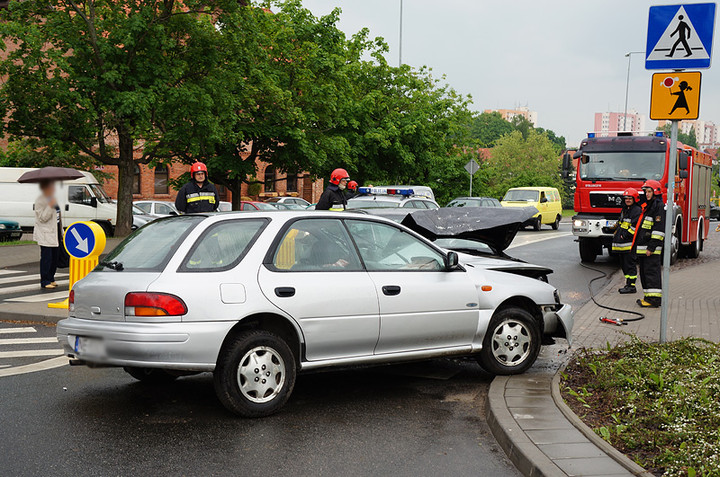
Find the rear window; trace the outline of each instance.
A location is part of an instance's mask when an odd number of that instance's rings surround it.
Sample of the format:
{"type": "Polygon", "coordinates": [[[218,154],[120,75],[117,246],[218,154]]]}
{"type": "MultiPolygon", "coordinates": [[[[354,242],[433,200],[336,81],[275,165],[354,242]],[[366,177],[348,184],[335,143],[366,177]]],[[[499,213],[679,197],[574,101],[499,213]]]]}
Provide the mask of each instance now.
{"type": "Polygon", "coordinates": [[[243,258],[267,223],[267,219],[242,219],[221,222],[209,227],[197,241],[181,266],[179,271],[223,271],[234,267],[243,258]]]}
{"type": "MultiPolygon", "coordinates": [[[[181,216],[170,219],[154,221],[137,230],[120,243],[102,262],[115,262],[122,265],[122,271],[162,271],[176,249],[191,230],[200,222],[206,218],[202,216],[181,216]]],[[[101,265],[95,270],[114,271],[101,265]]]]}
{"type": "Polygon", "coordinates": [[[539,192],[536,190],[512,189],[508,191],[503,199],[505,201],[516,201],[537,202],[539,199],[539,192]]]}

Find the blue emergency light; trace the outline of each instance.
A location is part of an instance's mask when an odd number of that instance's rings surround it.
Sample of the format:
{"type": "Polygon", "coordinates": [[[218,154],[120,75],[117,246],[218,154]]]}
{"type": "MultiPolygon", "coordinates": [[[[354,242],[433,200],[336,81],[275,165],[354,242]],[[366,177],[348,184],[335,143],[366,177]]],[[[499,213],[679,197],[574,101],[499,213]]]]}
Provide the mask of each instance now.
{"type": "Polygon", "coordinates": [[[396,195],[409,196],[414,195],[414,189],[402,189],[379,187],[359,187],[357,191],[361,194],[373,194],[392,195],[396,195]]]}
{"type": "Polygon", "coordinates": [[[657,137],[664,137],[665,135],[663,131],[656,131],[654,135],[657,137]]]}
{"type": "Polygon", "coordinates": [[[591,132],[590,131],[587,135],[588,138],[595,138],[596,134],[597,133],[591,132]]]}

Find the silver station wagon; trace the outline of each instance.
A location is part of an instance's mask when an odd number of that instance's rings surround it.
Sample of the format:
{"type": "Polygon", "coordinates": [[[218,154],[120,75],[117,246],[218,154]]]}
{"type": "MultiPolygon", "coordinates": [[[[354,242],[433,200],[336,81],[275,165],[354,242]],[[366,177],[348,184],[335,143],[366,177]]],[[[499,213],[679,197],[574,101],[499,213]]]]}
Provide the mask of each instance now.
{"type": "Polygon", "coordinates": [[[68,318],[57,323],[58,339],[75,365],[120,366],[140,381],[161,382],[199,372],[213,372],[216,394],[227,409],[240,416],[257,417],[276,413],[290,398],[298,372],[330,367],[397,362],[445,356],[474,356],[483,368],[493,374],[520,374],[533,365],[545,335],[569,338],[574,323],[570,306],[561,304],[557,289],[542,280],[522,275],[522,263],[466,255],[442,249],[405,227],[383,218],[353,213],[276,211],[267,212],[190,215],[160,219],[137,230],[108,255],[96,269],[72,288],[68,318]]]}

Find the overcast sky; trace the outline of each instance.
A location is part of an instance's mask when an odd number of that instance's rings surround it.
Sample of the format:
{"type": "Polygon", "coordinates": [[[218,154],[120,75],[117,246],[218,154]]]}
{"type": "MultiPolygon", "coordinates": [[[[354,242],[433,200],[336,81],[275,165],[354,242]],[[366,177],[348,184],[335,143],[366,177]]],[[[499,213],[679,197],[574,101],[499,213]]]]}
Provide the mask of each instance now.
{"type": "MultiPolygon", "coordinates": [[[[626,52],[645,50],[649,5],[679,3],[674,1],[605,0],[601,1],[511,0],[404,0],[403,62],[416,67],[426,65],[432,68],[436,76],[446,75],[448,83],[458,91],[473,96],[473,109],[506,108],[525,105],[538,112],[538,125],[565,136],[569,146],[577,146],[582,137],[594,127],[594,112],[623,111],[624,105],[627,65],[626,52]]],[[[339,6],[342,10],[340,27],[349,35],[367,26],[373,36],[384,37],[391,49],[388,59],[398,64],[399,0],[305,0],[303,4],[317,15],[324,15],[339,6]]],[[[648,116],[651,76],[652,72],[644,69],[644,55],[632,55],[628,107],[648,116]]],[[[720,126],[720,67],[716,53],[715,68],[703,71],[700,119],[711,120],[720,126]]],[[[648,128],[656,124],[647,119],[648,128]]]]}

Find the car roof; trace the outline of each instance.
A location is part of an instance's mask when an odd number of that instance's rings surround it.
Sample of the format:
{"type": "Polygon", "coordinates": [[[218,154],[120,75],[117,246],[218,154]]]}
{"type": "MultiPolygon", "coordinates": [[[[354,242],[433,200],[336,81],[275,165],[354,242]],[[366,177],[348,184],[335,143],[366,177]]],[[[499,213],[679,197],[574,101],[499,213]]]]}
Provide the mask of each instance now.
{"type": "Polygon", "coordinates": [[[482,196],[474,196],[470,197],[458,197],[452,200],[469,200],[473,199],[477,200],[484,199],[492,199],[496,200],[496,199],[492,197],[482,196]]]}
{"type": "Polygon", "coordinates": [[[556,188],[552,187],[514,187],[507,190],[529,190],[540,191],[557,190],[556,188]]]}

